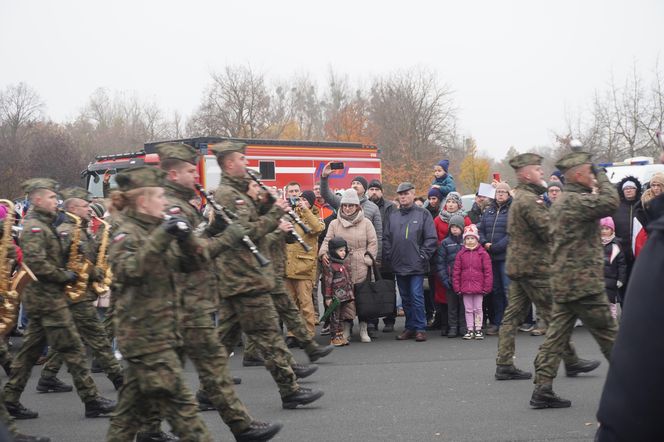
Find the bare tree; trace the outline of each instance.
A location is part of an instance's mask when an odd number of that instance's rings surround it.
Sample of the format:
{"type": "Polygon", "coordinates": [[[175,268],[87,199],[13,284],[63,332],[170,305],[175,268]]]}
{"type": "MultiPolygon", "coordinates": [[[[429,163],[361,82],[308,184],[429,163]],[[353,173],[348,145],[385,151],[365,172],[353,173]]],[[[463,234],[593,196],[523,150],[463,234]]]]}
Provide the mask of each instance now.
{"type": "Polygon", "coordinates": [[[16,85],[10,85],[4,91],[0,92],[0,124],[7,133],[10,143],[15,143],[20,129],[25,127],[41,119],[44,104],[38,94],[25,83],[21,82],[16,85]]]}

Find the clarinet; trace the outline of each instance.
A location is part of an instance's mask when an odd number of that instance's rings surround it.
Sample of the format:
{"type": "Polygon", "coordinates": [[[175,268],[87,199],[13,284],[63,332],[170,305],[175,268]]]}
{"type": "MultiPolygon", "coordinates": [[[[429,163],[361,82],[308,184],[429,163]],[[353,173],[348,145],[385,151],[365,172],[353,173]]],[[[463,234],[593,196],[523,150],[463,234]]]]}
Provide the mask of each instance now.
{"type": "MultiPolygon", "coordinates": [[[[254,171],[250,169],[245,169],[250,178],[254,181],[260,186],[262,190],[268,194],[268,203],[272,204],[276,201],[274,197],[267,187],[258,177],[254,171]]],[[[310,234],[312,231],[300,218],[293,210],[294,209],[290,208],[285,212],[291,219],[294,223],[298,225],[303,230],[305,234],[310,234]]]]}
{"type": "MultiPolygon", "coordinates": [[[[196,184],[197,190],[203,195],[214,210],[216,215],[221,216],[222,220],[229,226],[233,224],[233,219],[238,219],[238,216],[227,208],[217,203],[212,194],[206,191],[200,184],[196,184]]],[[[243,235],[242,241],[255,257],[261,267],[265,267],[270,264],[270,260],[261,254],[254,242],[247,235],[243,235]]]]}
{"type": "Polygon", "coordinates": [[[310,252],[313,248],[307,244],[304,240],[295,230],[292,230],[288,232],[302,247],[306,252],[310,252]]]}

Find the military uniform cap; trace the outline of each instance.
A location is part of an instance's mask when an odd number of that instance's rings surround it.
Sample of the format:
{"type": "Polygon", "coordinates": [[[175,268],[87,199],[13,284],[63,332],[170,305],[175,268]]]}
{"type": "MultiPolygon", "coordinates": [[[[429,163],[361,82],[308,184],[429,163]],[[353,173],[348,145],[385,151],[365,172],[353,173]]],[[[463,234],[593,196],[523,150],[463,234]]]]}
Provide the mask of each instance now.
{"type": "Polygon", "coordinates": [[[409,182],[403,182],[399,184],[396,191],[398,193],[405,192],[411,190],[415,188],[413,184],[409,182]]]}
{"type": "Polygon", "coordinates": [[[48,178],[34,178],[24,181],[21,185],[22,189],[26,195],[38,189],[45,189],[50,190],[54,192],[58,192],[59,184],[55,180],[48,178]]]}
{"type": "Polygon", "coordinates": [[[580,165],[592,163],[591,154],[587,152],[583,152],[575,152],[569,153],[559,159],[555,166],[559,170],[563,173],[565,173],[570,169],[580,165]]]}
{"type": "Polygon", "coordinates": [[[156,167],[146,166],[141,166],[139,167],[129,168],[117,174],[116,180],[119,190],[123,191],[127,191],[139,188],[148,187],[159,187],[163,186],[166,174],[166,172],[156,167]]]}
{"type": "Polygon", "coordinates": [[[519,155],[518,155],[509,160],[509,164],[513,169],[517,170],[523,167],[531,165],[541,165],[542,163],[543,157],[537,154],[533,153],[524,153],[519,155]]]}
{"type": "Polygon", "coordinates": [[[232,152],[238,152],[245,153],[246,143],[241,142],[237,141],[227,140],[222,142],[211,145],[210,148],[215,152],[218,157],[232,152]]]}
{"type": "Polygon", "coordinates": [[[155,146],[161,162],[167,159],[174,159],[184,161],[195,165],[197,163],[199,156],[195,148],[183,143],[170,142],[168,143],[161,143],[155,146]]]}
{"type": "Polygon", "coordinates": [[[81,199],[89,202],[92,201],[92,196],[87,190],[80,187],[71,187],[61,190],[60,194],[64,200],[75,198],[81,199]]]}

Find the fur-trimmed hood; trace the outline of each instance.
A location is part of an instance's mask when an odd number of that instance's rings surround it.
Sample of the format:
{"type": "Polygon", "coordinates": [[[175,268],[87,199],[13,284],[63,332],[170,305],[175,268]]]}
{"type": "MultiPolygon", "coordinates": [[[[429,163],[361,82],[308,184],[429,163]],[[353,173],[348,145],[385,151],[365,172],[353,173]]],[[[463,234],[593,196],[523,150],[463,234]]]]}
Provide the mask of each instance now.
{"type": "Polygon", "coordinates": [[[618,192],[621,201],[626,202],[626,201],[622,187],[626,181],[632,181],[637,185],[637,190],[636,197],[634,201],[640,201],[642,194],[642,183],[636,177],[632,176],[626,176],[616,184],[616,188],[618,192]]]}

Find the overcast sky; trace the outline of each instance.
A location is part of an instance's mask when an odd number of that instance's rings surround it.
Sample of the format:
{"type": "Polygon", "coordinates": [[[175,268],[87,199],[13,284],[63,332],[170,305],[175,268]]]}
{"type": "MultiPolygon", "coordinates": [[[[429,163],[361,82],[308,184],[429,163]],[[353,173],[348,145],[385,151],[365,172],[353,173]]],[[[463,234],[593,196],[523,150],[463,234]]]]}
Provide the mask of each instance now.
{"type": "Polygon", "coordinates": [[[144,99],[155,99],[163,108],[189,115],[200,101],[211,71],[222,69],[225,65],[250,63],[253,69],[265,72],[268,78],[288,78],[294,73],[309,72],[323,87],[330,67],[365,85],[371,76],[416,66],[435,69],[441,81],[452,86],[459,109],[461,133],[475,137],[481,150],[501,158],[511,144],[522,152],[531,147],[552,143],[552,131],[563,128],[565,112],[588,105],[594,90],[604,88],[612,75],[622,80],[635,62],[644,77],[650,77],[664,40],[664,1],[651,0],[599,1],[478,1],[288,1],[192,1],[0,0],[0,89],[23,80],[36,90],[47,104],[47,115],[60,122],[73,117],[97,87],[136,92],[144,99]]]}

